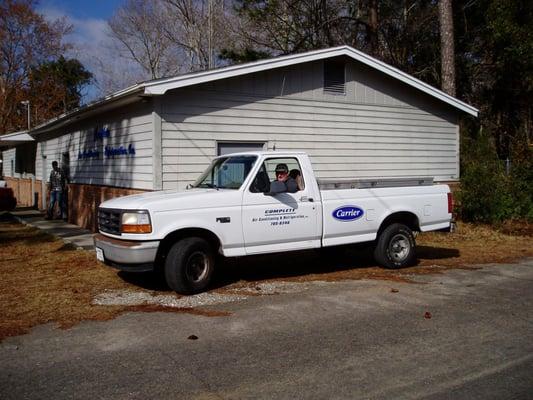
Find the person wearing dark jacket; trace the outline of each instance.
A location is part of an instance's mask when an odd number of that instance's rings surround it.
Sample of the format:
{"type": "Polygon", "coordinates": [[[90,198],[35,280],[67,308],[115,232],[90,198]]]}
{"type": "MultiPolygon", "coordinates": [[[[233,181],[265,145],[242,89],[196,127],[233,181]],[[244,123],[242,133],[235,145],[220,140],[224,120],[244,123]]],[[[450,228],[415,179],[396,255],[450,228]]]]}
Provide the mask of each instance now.
{"type": "Polygon", "coordinates": [[[50,174],[50,203],[48,209],[47,215],[47,219],[54,219],[54,209],[57,202],[59,210],[59,216],[56,218],[60,219],[64,217],[64,208],[63,195],[65,188],[65,177],[63,172],[58,166],[58,162],[53,160],[52,165],[52,170],[50,174]]]}
{"type": "Polygon", "coordinates": [[[276,176],[276,180],[279,181],[284,182],[287,188],[287,193],[295,193],[299,190],[296,180],[289,176],[289,170],[287,164],[281,163],[276,166],[275,172],[276,176]]]}

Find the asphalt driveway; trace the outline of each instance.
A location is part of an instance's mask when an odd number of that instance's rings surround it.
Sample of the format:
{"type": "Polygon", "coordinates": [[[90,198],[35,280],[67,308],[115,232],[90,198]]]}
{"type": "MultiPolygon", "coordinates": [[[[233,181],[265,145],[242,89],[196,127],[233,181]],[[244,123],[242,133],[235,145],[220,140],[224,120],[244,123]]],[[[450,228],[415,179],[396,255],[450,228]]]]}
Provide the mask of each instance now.
{"type": "Polygon", "coordinates": [[[248,297],[244,300],[212,306],[211,310],[224,311],[230,315],[212,317],[177,313],[130,313],[111,321],[83,323],[69,330],[59,330],[51,325],[40,326],[27,335],[5,339],[0,345],[0,399],[96,399],[367,399],[533,399],[533,258],[518,264],[489,266],[476,270],[451,270],[441,275],[419,276],[416,284],[379,281],[312,282],[277,295],[248,297]]]}

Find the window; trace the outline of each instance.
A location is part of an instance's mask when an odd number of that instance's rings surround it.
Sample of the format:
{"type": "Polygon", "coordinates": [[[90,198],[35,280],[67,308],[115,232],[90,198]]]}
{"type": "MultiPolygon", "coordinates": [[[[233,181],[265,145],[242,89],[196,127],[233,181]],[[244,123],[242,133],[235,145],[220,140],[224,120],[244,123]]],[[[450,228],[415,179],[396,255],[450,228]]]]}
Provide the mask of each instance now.
{"type": "Polygon", "coordinates": [[[256,156],[236,156],[234,157],[222,157],[215,160],[193,185],[193,187],[202,188],[231,189],[239,189],[251,170],[256,160],[256,156]]]}
{"type": "Polygon", "coordinates": [[[324,93],[333,94],[345,94],[345,65],[344,61],[336,59],[330,60],[324,60],[324,93]]]}
{"type": "Polygon", "coordinates": [[[264,151],[264,142],[219,142],[217,148],[217,155],[223,155],[240,152],[255,151],[264,151]]]}
{"type": "Polygon", "coordinates": [[[293,179],[296,183],[297,189],[293,191],[298,191],[303,190],[305,186],[301,172],[301,168],[296,158],[270,158],[264,162],[250,187],[250,191],[254,193],[259,193],[268,192],[270,189],[270,184],[278,179],[283,180],[293,179]],[[285,178],[282,174],[276,173],[276,169],[284,164],[287,168],[287,175],[285,178]]]}

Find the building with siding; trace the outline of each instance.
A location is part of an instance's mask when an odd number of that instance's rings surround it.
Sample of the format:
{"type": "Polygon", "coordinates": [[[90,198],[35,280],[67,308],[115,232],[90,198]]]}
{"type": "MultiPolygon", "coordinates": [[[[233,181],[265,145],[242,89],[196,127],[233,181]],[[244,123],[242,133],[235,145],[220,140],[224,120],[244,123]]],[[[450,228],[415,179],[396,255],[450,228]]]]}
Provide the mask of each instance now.
{"type": "Polygon", "coordinates": [[[9,147],[2,152],[4,176],[10,186],[23,185],[25,179],[33,184],[40,208],[46,206],[45,186],[53,161],[58,160],[69,175],[69,219],[80,225],[95,228],[94,214],[99,203],[110,197],[151,190],[182,190],[196,179],[216,155],[245,150],[302,150],[309,153],[318,178],[351,178],[431,176],[438,181],[457,181],[459,177],[459,118],[464,115],[478,116],[476,109],[394,68],[350,47],[342,46],[136,84],[96,102],[58,117],[32,129],[29,133],[35,142],[16,146],[10,137],[9,147]],[[17,162],[17,157],[28,157],[32,162],[17,162]],[[25,152],[16,151],[25,145],[25,152]]]}

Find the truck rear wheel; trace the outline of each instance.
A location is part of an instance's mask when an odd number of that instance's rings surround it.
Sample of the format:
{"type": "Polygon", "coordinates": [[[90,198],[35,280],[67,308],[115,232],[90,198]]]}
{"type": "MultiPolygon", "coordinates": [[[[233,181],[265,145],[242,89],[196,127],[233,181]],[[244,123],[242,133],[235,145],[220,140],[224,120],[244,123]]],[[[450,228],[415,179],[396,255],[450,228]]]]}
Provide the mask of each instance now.
{"type": "Polygon", "coordinates": [[[214,257],[212,248],[205,239],[195,237],[178,240],[170,249],[165,261],[165,278],[167,283],[170,288],[181,294],[193,294],[201,292],[207,289],[212,277],[214,268],[214,257]]]}
{"type": "Polygon", "coordinates": [[[415,239],[412,230],[405,225],[398,223],[393,223],[384,229],[378,237],[376,246],[374,252],[374,258],[382,267],[393,269],[402,268],[413,264],[416,258],[416,248],[415,239]]]}

